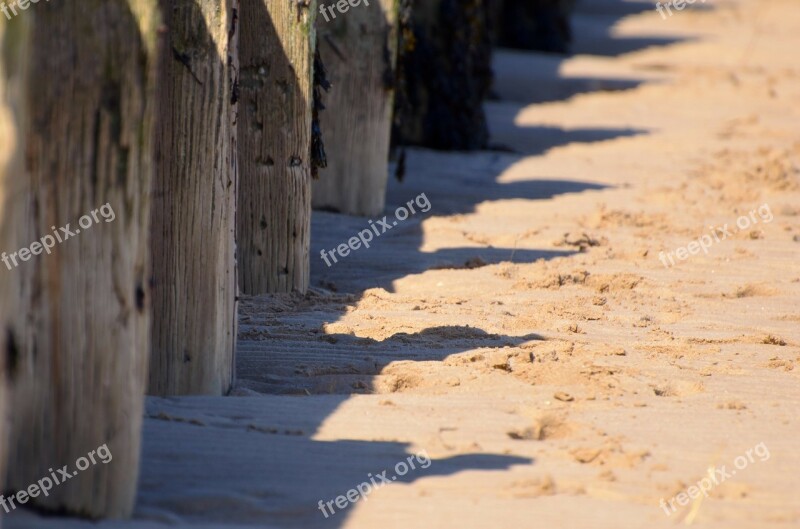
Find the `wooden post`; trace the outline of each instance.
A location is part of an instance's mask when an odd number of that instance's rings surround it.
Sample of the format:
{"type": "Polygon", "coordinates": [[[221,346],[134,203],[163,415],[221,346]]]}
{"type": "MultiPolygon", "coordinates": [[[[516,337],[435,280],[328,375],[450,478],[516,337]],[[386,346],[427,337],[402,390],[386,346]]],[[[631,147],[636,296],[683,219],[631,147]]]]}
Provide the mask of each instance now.
{"type": "Polygon", "coordinates": [[[311,156],[312,96],[316,1],[241,0],[239,49],[240,59],[238,142],[240,180],[238,205],[238,248],[241,292],[251,295],[294,291],[305,292],[309,282],[309,261],[312,163],[311,156]]]}
{"type": "MultiPolygon", "coordinates": [[[[10,28],[4,20],[0,19],[0,48],[5,54],[0,61],[0,139],[0,179],[0,199],[4,204],[13,193],[14,182],[7,179],[6,174],[17,172],[23,163],[21,150],[14,147],[18,140],[16,134],[17,124],[21,119],[21,108],[14,109],[10,105],[12,97],[17,95],[23,87],[22,82],[25,72],[28,38],[30,27],[29,21],[23,21],[10,28]]],[[[9,350],[8,334],[0,332],[0,417],[7,417],[9,391],[7,383],[12,371],[16,369],[18,359],[13,350],[9,350]]],[[[9,434],[7,421],[3,420],[0,424],[0,490],[7,491],[5,480],[9,434]]],[[[12,294],[13,284],[7,279],[0,281],[0,299],[8,299],[12,294]]],[[[7,223],[0,223],[0,241],[10,241],[11,227],[7,223]]],[[[6,315],[0,302],[0,316],[4,322],[6,315]]],[[[0,270],[4,275],[8,271],[0,270]]]]}
{"type": "Polygon", "coordinates": [[[398,88],[393,143],[401,145],[415,145],[444,150],[479,150],[488,146],[488,129],[483,104],[490,91],[492,79],[488,0],[417,0],[413,5],[410,27],[405,29],[398,64],[398,88]]]}
{"type": "Polygon", "coordinates": [[[159,66],[156,159],[152,214],[153,311],[152,349],[148,392],[155,395],[226,394],[233,382],[237,291],[235,253],[235,221],[237,184],[235,130],[236,97],[234,91],[238,55],[236,49],[238,34],[237,21],[233,14],[238,7],[238,0],[162,0],[166,35],[159,66]]]}
{"type": "Polygon", "coordinates": [[[124,517],[132,512],[138,476],[141,427],[149,345],[150,297],[147,238],[149,232],[153,126],[153,97],[158,19],[156,0],[83,0],[79,2],[40,2],[10,22],[9,35],[16,24],[30,25],[29,31],[14,30],[13,46],[2,46],[12,76],[24,66],[28,70],[9,94],[17,122],[15,157],[3,176],[4,203],[0,212],[0,246],[10,264],[0,275],[0,335],[2,350],[12,364],[11,432],[7,489],[20,491],[67,464],[74,477],[29,501],[42,508],[93,517],[124,517]],[[23,64],[8,60],[16,45],[25,48],[23,64]],[[78,459],[92,453],[97,462],[80,471],[78,459]],[[104,464],[97,449],[106,446],[113,458],[104,464]]]}
{"type": "Polygon", "coordinates": [[[324,137],[327,156],[327,167],[313,184],[312,203],[315,208],[326,209],[354,215],[376,216],[384,210],[388,166],[397,48],[397,19],[399,3],[395,0],[380,0],[369,4],[350,8],[346,14],[339,14],[334,18],[317,16],[318,46],[332,86],[324,101],[326,110],[320,113],[321,129],[324,137]]]}
{"type": "Polygon", "coordinates": [[[564,54],[569,52],[572,39],[569,17],[574,7],[575,0],[492,0],[492,22],[495,41],[501,46],[513,48],[564,54]]]}

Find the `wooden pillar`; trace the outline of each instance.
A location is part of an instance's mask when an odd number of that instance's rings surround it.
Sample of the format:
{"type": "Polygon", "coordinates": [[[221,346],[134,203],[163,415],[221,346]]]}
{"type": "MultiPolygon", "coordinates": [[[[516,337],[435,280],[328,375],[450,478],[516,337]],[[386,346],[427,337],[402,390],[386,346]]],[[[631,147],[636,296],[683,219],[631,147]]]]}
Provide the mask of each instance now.
{"type": "Polygon", "coordinates": [[[376,216],[383,211],[385,203],[397,50],[397,19],[399,3],[395,0],[376,0],[367,5],[362,4],[351,8],[344,14],[336,14],[336,18],[317,16],[318,47],[332,86],[324,99],[325,110],[320,113],[320,122],[327,155],[327,167],[313,183],[312,203],[314,207],[353,215],[376,216]]]}
{"type": "Polygon", "coordinates": [[[0,246],[11,264],[0,275],[0,346],[12,365],[11,430],[7,490],[22,490],[65,465],[76,474],[69,480],[29,500],[42,508],[93,517],[126,517],[132,511],[137,483],[143,404],[149,346],[150,296],[147,240],[149,232],[153,128],[153,97],[158,19],[156,0],[83,0],[79,2],[40,2],[10,22],[3,51],[10,76],[28,68],[9,96],[16,115],[15,157],[3,176],[4,203],[0,212],[0,246]],[[105,445],[114,459],[104,464],[95,452],[96,463],[77,473],[76,460],[105,445]],[[18,45],[25,49],[22,61],[9,60],[18,45]]]}
{"type": "MultiPolygon", "coordinates": [[[[27,35],[30,30],[30,24],[24,21],[9,28],[6,22],[0,18],[0,50],[7,50],[0,61],[0,138],[4,138],[0,143],[0,202],[5,203],[13,193],[14,182],[7,177],[8,174],[18,172],[23,163],[21,150],[15,147],[18,142],[17,133],[17,124],[22,119],[21,108],[10,107],[12,97],[16,97],[23,87],[22,80],[25,74],[24,66],[30,40],[27,35]]],[[[9,342],[6,335],[0,332],[0,417],[7,417],[9,395],[8,380],[12,370],[15,370],[18,359],[13,350],[9,350],[9,342]]],[[[7,455],[10,434],[7,421],[3,419],[0,423],[0,490],[6,491],[6,481],[7,455]]],[[[7,280],[0,280],[0,299],[8,299],[12,294],[13,284],[7,280]]],[[[0,223],[0,241],[11,241],[11,226],[7,223],[0,223]]],[[[2,308],[2,315],[4,323],[7,316],[2,308]]],[[[8,271],[0,270],[3,274],[8,271]]]]}
{"type": "Polygon", "coordinates": [[[240,186],[238,196],[238,249],[241,292],[251,295],[294,291],[305,292],[309,282],[309,261],[312,163],[311,156],[312,135],[313,71],[316,1],[241,0],[239,50],[240,58],[238,140],[240,186]]]}
{"type": "Polygon", "coordinates": [[[236,309],[237,289],[235,251],[235,222],[237,182],[235,128],[236,97],[234,91],[238,55],[236,49],[238,30],[233,14],[238,8],[238,0],[162,0],[166,34],[159,65],[156,158],[152,213],[153,311],[152,350],[148,392],[155,395],[225,394],[232,388],[236,334],[236,309]]]}
{"type": "Polygon", "coordinates": [[[492,80],[488,0],[417,0],[412,4],[410,25],[404,30],[399,60],[395,129],[393,133],[393,143],[401,145],[415,145],[444,150],[479,150],[488,146],[488,130],[483,104],[489,93],[492,80]]]}

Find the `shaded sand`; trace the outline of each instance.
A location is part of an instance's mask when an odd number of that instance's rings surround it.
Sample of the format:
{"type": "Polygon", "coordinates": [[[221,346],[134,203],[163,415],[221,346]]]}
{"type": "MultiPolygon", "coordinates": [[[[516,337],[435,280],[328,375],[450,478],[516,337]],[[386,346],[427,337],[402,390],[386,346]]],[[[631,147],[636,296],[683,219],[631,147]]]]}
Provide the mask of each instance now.
{"type": "Polygon", "coordinates": [[[649,2],[584,1],[576,22],[578,56],[567,59],[503,51],[496,56],[498,99],[487,104],[495,143],[513,150],[468,154],[411,151],[406,182],[391,184],[389,211],[424,191],[433,206],[328,269],[318,256],[364,229],[367,220],[314,213],[313,290],[309,295],[244,300],[236,398],[148,400],[140,497],[135,522],[91,525],[18,513],[5,519],[7,528],[162,527],[156,521],[191,527],[384,528],[612,528],[673,527],[684,520],[701,528],[795,528],[800,526],[800,452],[797,448],[800,395],[800,68],[800,5],[794,0],[708,1],[708,8],[683,11],[663,22],[649,2]],[[422,449],[434,460],[428,469],[415,470],[326,520],[317,508],[318,500],[328,501],[422,449]],[[754,225],[667,269],[658,254],[675,250],[767,203],[773,218],[754,225]],[[702,479],[711,464],[736,472],[704,497],[667,516],[659,505],[702,479]],[[733,463],[763,442],[770,459],[756,456],[739,470],[733,463]]]}

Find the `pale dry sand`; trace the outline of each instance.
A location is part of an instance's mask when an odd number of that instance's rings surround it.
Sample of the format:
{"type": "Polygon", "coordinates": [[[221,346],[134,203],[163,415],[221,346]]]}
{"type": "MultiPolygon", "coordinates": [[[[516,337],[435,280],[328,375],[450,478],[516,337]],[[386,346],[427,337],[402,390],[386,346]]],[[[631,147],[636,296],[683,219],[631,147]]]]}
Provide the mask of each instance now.
{"type": "MultiPolygon", "coordinates": [[[[579,55],[565,60],[505,51],[496,56],[499,100],[487,104],[495,142],[519,151],[470,154],[411,151],[406,182],[391,184],[390,201],[395,207],[425,191],[433,209],[414,217],[329,269],[318,257],[320,248],[332,248],[363,229],[367,220],[315,213],[313,259],[315,291],[308,295],[246,300],[242,313],[238,398],[149,400],[137,521],[91,527],[161,527],[157,522],[190,527],[395,528],[654,528],[688,524],[702,528],[800,528],[800,453],[798,449],[800,390],[800,85],[800,5],[794,0],[717,1],[662,21],[649,2],[585,1],[576,23],[579,55]],[[434,460],[427,470],[415,471],[327,520],[317,509],[318,500],[330,500],[422,449],[434,460]],[[674,250],[766,203],[774,216],[667,270],[658,252],[674,250]],[[710,464],[737,472],[703,499],[667,517],[659,505],[703,478],[710,464]],[[733,460],[763,442],[771,457],[736,471],[733,460]]],[[[17,515],[6,518],[7,527],[90,527],[84,523],[17,515]]]]}

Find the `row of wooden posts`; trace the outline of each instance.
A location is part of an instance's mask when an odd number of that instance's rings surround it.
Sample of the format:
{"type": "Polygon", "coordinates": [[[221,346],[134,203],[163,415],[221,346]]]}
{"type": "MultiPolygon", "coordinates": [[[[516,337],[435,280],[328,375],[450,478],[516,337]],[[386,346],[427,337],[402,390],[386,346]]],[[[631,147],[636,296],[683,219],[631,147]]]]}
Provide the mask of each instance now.
{"type": "Polygon", "coordinates": [[[6,461],[5,491],[19,491],[98,446],[108,444],[114,462],[92,467],[32,502],[42,509],[62,510],[95,518],[129,516],[136,492],[144,395],[225,395],[233,387],[238,297],[308,289],[311,205],[358,215],[376,215],[383,210],[391,132],[404,143],[463,149],[484,148],[488,140],[481,105],[490,87],[488,0],[382,0],[354,9],[330,22],[316,21],[317,0],[66,0],[37,4],[0,27],[3,60],[0,66],[0,120],[3,204],[0,213],[0,250],[15,251],[108,202],[115,210],[116,218],[0,275],[0,408],[7,418],[0,433],[0,477],[6,461]],[[446,81],[447,94],[429,87],[446,81]]]}

